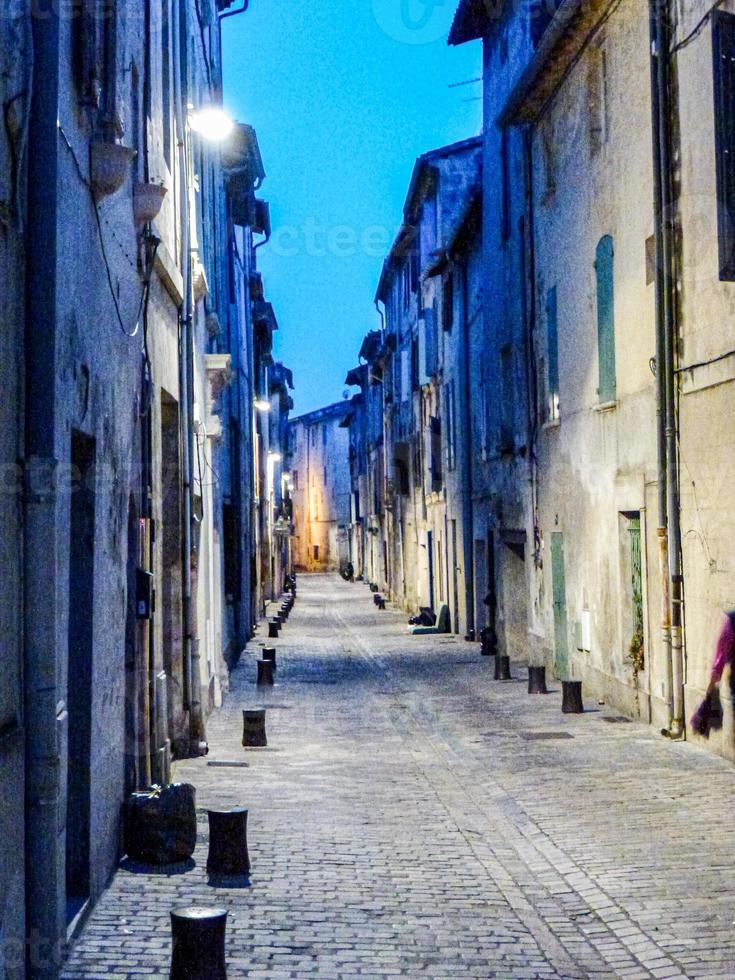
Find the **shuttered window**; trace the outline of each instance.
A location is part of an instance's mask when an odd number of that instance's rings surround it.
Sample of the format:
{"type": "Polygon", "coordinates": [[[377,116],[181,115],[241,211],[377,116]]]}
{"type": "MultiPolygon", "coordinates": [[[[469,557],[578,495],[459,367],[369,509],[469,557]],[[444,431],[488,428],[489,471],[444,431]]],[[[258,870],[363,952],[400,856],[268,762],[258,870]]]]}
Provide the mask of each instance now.
{"type": "Polygon", "coordinates": [[[601,403],[611,402],[616,399],[616,376],[614,314],[614,245],[612,237],[608,235],[602,238],[598,244],[595,263],[597,290],[599,381],[598,396],[601,403]]]}
{"type": "Polygon", "coordinates": [[[714,14],[713,29],[713,38],[715,141],[720,279],[724,281],[735,281],[735,15],[719,11],[714,14]]]}
{"type": "Polygon", "coordinates": [[[559,418],[559,372],[558,349],[558,326],[557,287],[553,286],[548,292],[546,305],[547,339],[547,418],[550,422],[559,418]]]}

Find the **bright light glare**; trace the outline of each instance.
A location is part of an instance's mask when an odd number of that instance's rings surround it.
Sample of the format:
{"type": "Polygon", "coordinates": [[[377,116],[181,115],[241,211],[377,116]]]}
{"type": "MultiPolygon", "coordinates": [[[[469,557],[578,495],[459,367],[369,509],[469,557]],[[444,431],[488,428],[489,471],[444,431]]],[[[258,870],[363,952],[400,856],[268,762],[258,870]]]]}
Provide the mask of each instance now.
{"type": "Polygon", "coordinates": [[[271,406],[270,402],[263,399],[256,399],[254,402],[254,407],[257,411],[264,412],[271,412],[271,406]]]}
{"type": "Polygon", "coordinates": [[[270,460],[274,462],[282,461],[283,456],[279,453],[271,450],[268,454],[270,460]]]}
{"type": "Polygon", "coordinates": [[[232,120],[221,108],[210,106],[197,110],[190,110],[188,118],[191,129],[207,141],[220,142],[224,140],[233,132],[234,124],[232,120]]]}

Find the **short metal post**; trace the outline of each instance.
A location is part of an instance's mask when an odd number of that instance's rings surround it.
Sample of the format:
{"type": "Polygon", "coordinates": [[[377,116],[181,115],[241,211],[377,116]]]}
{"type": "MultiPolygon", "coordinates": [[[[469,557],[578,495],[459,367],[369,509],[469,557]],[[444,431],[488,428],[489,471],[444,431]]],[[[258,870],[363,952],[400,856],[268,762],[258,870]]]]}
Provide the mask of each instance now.
{"type": "Polygon", "coordinates": [[[250,748],[257,748],[267,746],[266,724],[266,709],[253,709],[251,710],[243,710],[243,733],[242,746],[250,748]]]}
{"type": "Polygon", "coordinates": [[[227,917],[227,910],[219,908],[185,907],[171,911],[172,949],[170,980],[227,980],[225,953],[225,941],[227,917]]]}
{"type": "Polygon", "coordinates": [[[546,683],[545,666],[529,666],[529,671],[528,694],[539,694],[544,695],[548,694],[546,683]]]}
{"type": "Polygon", "coordinates": [[[207,871],[210,875],[233,876],[249,875],[250,867],[247,840],[247,832],[248,810],[244,808],[236,808],[226,811],[208,810],[209,826],[209,849],[207,863],[207,871]]]}
{"type": "Polygon", "coordinates": [[[277,666],[277,659],[276,648],[270,647],[264,647],[262,651],[262,659],[272,664],[274,671],[276,670],[277,666]]]}
{"type": "Polygon", "coordinates": [[[504,681],[512,679],[510,669],[510,660],[509,656],[504,656],[496,655],[494,679],[504,681]]]}
{"type": "Polygon", "coordinates": [[[278,620],[269,620],[269,630],[268,635],[269,639],[278,639],[280,632],[280,624],[278,620]]]}
{"type": "Polygon", "coordinates": [[[257,663],[257,686],[274,686],[273,664],[266,660],[259,660],[257,663]]]}
{"type": "Polygon", "coordinates": [[[579,714],[584,713],[584,708],[582,698],[582,681],[562,681],[563,700],[562,707],[562,712],[566,714],[579,714]]]}

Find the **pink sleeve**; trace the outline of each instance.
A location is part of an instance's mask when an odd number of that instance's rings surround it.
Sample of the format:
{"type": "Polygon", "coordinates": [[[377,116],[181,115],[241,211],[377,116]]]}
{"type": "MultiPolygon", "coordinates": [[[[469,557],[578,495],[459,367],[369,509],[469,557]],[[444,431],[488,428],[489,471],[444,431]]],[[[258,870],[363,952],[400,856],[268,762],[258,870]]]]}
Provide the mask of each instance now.
{"type": "Polygon", "coordinates": [[[711,673],[711,680],[716,683],[720,681],[725,668],[727,665],[732,663],[735,658],[735,630],[731,619],[728,615],[724,624],[718,639],[715,658],[711,673]]]}

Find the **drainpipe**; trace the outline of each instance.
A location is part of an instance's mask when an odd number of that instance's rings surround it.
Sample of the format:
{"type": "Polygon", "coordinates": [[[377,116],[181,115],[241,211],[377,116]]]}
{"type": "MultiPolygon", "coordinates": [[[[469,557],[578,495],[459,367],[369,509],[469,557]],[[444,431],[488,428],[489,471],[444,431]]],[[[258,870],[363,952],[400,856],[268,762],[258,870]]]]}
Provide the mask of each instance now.
{"type": "Polygon", "coordinates": [[[191,257],[191,224],[189,182],[189,151],[187,135],[187,101],[188,79],[187,38],[187,0],[180,0],[179,5],[174,8],[176,20],[175,30],[179,48],[179,57],[175,63],[176,104],[182,209],[182,271],[184,290],[180,327],[179,363],[180,385],[180,415],[182,442],[182,495],[183,513],[182,578],[184,633],[184,664],[185,700],[189,710],[189,736],[190,750],[195,756],[205,751],[205,737],[201,699],[201,682],[198,647],[194,626],[194,598],[192,594],[192,532],[193,492],[192,469],[193,445],[193,361],[194,349],[193,324],[194,308],[191,257]]]}
{"type": "Polygon", "coordinates": [[[677,444],[675,349],[678,327],[675,274],[675,246],[673,172],[673,141],[670,66],[670,36],[669,13],[660,0],[649,0],[649,27],[651,38],[651,75],[656,259],[656,371],[658,482],[658,529],[662,600],[662,634],[667,660],[667,691],[669,710],[669,727],[663,733],[672,738],[684,738],[684,664],[682,631],[683,611],[682,569],[677,444]]]}
{"type": "Polygon", "coordinates": [[[63,910],[58,908],[57,896],[63,893],[63,863],[58,856],[61,765],[59,746],[61,729],[69,719],[57,683],[58,658],[65,647],[58,634],[57,594],[61,588],[56,560],[59,549],[56,420],[57,231],[59,172],[58,102],[59,98],[60,21],[58,14],[31,18],[35,59],[29,130],[27,228],[32,230],[26,237],[25,400],[24,574],[23,649],[25,754],[25,892],[27,977],[48,980],[58,975],[63,910]]]}

